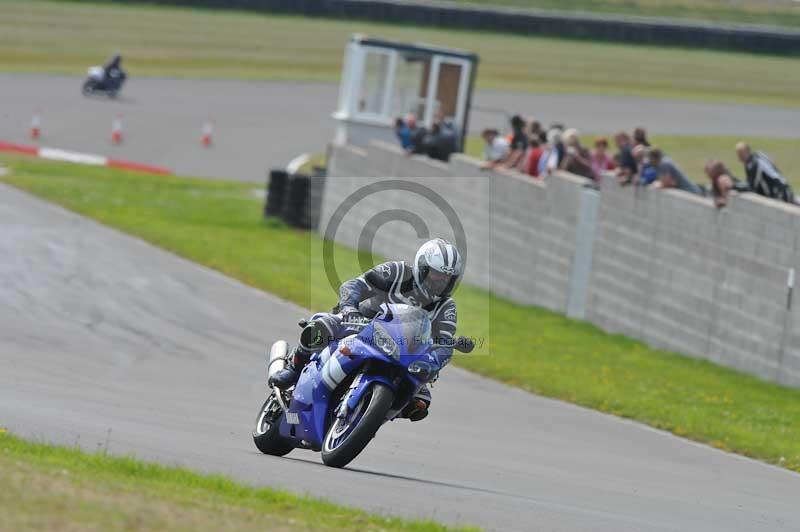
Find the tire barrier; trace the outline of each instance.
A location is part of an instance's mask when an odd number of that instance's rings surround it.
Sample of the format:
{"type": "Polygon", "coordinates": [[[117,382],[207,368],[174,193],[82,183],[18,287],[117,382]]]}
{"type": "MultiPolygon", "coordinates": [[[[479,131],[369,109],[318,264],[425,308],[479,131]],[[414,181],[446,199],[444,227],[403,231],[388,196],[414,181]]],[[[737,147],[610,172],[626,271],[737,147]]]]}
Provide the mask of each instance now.
{"type": "Polygon", "coordinates": [[[276,217],[281,218],[284,211],[284,200],[287,195],[286,193],[288,186],[289,176],[287,172],[283,170],[272,170],[269,174],[269,178],[267,182],[266,198],[264,210],[264,218],[276,217]]]}
{"type": "Polygon", "coordinates": [[[313,229],[317,227],[321,202],[324,179],[323,175],[290,174],[284,170],[271,170],[269,176],[264,211],[264,218],[279,218],[290,226],[305,229],[313,229]]]}
{"type": "Polygon", "coordinates": [[[800,55],[800,31],[759,25],[727,24],[659,18],[560,12],[556,11],[462,5],[393,0],[110,0],[120,3],[143,3],[260,11],[323,17],[370,20],[380,22],[469,29],[530,35],[658,45],[722,49],[784,55],[800,55]]]}

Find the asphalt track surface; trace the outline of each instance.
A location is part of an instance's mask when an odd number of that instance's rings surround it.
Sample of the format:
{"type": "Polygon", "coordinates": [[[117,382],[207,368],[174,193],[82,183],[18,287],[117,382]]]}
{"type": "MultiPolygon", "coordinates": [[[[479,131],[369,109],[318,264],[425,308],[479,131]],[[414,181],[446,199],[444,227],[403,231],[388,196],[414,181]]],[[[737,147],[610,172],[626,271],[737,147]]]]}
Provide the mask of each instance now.
{"type": "Polygon", "coordinates": [[[295,451],[283,459],[262,455],[254,448],[249,431],[265,394],[265,352],[272,339],[297,335],[296,319],[305,315],[305,310],[11,188],[0,185],[0,371],[0,424],[29,439],[70,444],[228,475],[250,484],[282,487],[387,514],[478,524],[492,530],[557,531],[800,531],[798,500],[800,475],[699,445],[628,421],[522,392],[451,367],[435,387],[431,416],[421,424],[398,421],[384,426],[362,455],[346,470],[327,469],[313,451],[295,451]]]}
{"type": "MultiPolygon", "coordinates": [[[[28,134],[33,111],[40,108],[43,134],[39,144],[50,147],[75,150],[168,167],[181,174],[264,182],[267,169],[284,167],[293,157],[306,152],[323,152],[336,127],[331,115],[336,103],[338,87],[333,84],[257,81],[186,80],[132,77],[117,102],[100,97],[84,98],[80,93],[81,78],[43,75],[0,74],[0,140],[29,143],[28,134]],[[111,124],[116,114],[122,114],[124,140],[120,146],[110,143],[111,124]],[[208,150],[200,144],[203,123],[210,118],[214,125],[214,146],[208,150]]],[[[543,94],[479,90],[474,98],[469,130],[476,132],[487,126],[506,127],[509,113],[516,112],[539,119],[545,125],[558,121],[587,132],[611,132],[646,124],[651,134],[747,135],[799,138],[800,108],[718,104],[610,96],[543,94]]]]}

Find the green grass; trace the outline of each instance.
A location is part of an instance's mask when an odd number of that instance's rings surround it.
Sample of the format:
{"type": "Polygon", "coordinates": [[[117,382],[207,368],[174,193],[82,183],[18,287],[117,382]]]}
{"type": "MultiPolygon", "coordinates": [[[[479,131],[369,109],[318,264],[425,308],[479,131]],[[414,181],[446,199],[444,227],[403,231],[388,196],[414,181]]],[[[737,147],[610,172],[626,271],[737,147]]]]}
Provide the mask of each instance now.
{"type": "Polygon", "coordinates": [[[710,21],[738,23],[750,23],[800,27],[800,5],[789,0],[573,0],[566,2],[559,0],[455,0],[464,3],[501,5],[516,7],[576,11],[643,16],[668,17],[710,21]]]}
{"type": "Polygon", "coordinates": [[[132,76],[159,76],[323,81],[339,82],[343,47],[351,33],[357,32],[406,41],[425,42],[477,51],[481,57],[477,83],[479,87],[528,91],[629,95],[699,100],[800,106],[800,58],[590,42],[429,28],[419,28],[354,21],[329,20],[235,12],[148,6],[124,6],[92,3],[0,0],[0,72],[40,72],[83,75],[88,66],[101,62],[116,49],[122,52],[132,76]]]}
{"type": "MultiPolygon", "coordinates": [[[[143,530],[186,531],[192,530],[281,531],[299,530],[316,531],[438,531],[453,530],[429,521],[414,521],[383,517],[274,489],[248,487],[218,475],[201,475],[184,469],[148,464],[132,458],[107,456],[101,453],[89,454],[70,448],[27,442],[0,429],[0,530],[20,532],[36,530],[100,530],[104,531],[143,530]]],[[[269,466],[266,456],[264,467],[269,466]]]]}
{"type": "MultiPolygon", "coordinates": [[[[707,362],[655,349],[622,336],[607,334],[592,325],[541,309],[513,304],[466,285],[457,292],[461,333],[487,337],[489,355],[456,356],[455,364],[527,390],[634,419],[696,440],[800,471],[800,390],[783,388],[707,362]]],[[[155,177],[119,171],[4,157],[13,173],[2,180],[130,233],[255,286],[308,307],[313,300],[315,309],[334,303],[336,296],[330,287],[308,281],[312,275],[310,250],[319,244],[318,236],[260,220],[261,206],[248,184],[172,177],[155,177]]],[[[336,254],[342,276],[359,273],[358,254],[338,246],[336,254]]]]}
{"type": "MultiPolygon", "coordinates": [[[[681,167],[692,180],[698,183],[709,184],[704,169],[706,161],[710,159],[721,159],[735,175],[744,180],[745,176],[742,165],[737,159],[734,149],[735,144],[742,139],[747,142],[755,149],[762,150],[768,154],[784,174],[793,184],[796,190],[800,190],[800,142],[796,139],[786,139],[758,137],[654,135],[650,139],[652,144],[661,148],[681,167]]],[[[483,140],[477,136],[467,138],[465,153],[477,158],[483,158],[483,140]]],[[[582,143],[591,149],[596,134],[583,135],[582,143]]],[[[614,151],[612,135],[606,135],[612,145],[610,149],[614,151]]]]}

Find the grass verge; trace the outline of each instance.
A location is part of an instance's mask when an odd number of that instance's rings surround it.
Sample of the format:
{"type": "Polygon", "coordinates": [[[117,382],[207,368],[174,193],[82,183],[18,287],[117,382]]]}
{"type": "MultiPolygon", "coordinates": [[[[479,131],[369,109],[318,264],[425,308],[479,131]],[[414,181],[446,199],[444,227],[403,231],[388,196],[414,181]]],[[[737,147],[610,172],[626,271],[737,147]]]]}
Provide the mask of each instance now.
{"type": "MultiPolygon", "coordinates": [[[[741,140],[746,141],[755,149],[764,151],[770,156],[786,177],[790,179],[796,189],[800,189],[800,153],[797,148],[799,143],[798,139],[789,139],[737,136],[702,136],[656,135],[649,138],[652,144],[659,147],[679,165],[694,182],[708,184],[704,169],[706,161],[710,159],[721,159],[733,173],[744,181],[745,175],[742,165],[737,159],[734,149],[735,144],[741,140]]],[[[472,136],[467,139],[465,153],[479,159],[483,157],[483,140],[477,136],[472,136]]],[[[583,135],[582,143],[591,149],[595,135],[583,135]]],[[[613,152],[613,139],[607,135],[610,143],[613,152]]]]}
{"type": "MultiPolygon", "coordinates": [[[[625,337],[608,334],[595,327],[540,308],[517,305],[468,286],[461,286],[457,294],[461,332],[487,337],[492,356],[456,356],[456,364],[532,392],[554,397],[620,416],[635,419],[679,435],[800,471],[800,390],[780,387],[711,363],[656,349],[625,337]],[[487,297],[491,305],[488,325],[485,319],[487,297]]],[[[172,177],[155,177],[114,170],[4,157],[12,173],[1,180],[130,233],[250,284],[308,307],[309,302],[332,304],[337,296],[329,289],[310,282],[310,250],[319,240],[316,235],[261,221],[261,202],[254,196],[251,184],[172,177]]],[[[341,275],[358,274],[359,254],[338,246],[336,256],[341,275]]]]}
{"type": "Polygon", "coordinates": [[[800,25],[800,6],[787,1],[782,2],[773,0],[586,0],[573,0],[567,3],[560,0],[455,0],[462,3],[502,5],[512,7],[547,9],[563,11],[579,11],[595,13],[677,18],[721,22],[765,24],[796,27],[800,25]]]}
{"type": "Polygon", "coordinates": [[[89,454],[71,448],[27,442],[0,429],[0,521],[0,529],[21,532],[32,530],[161,530],[166,531],[191,530],[284,531],[297,530],[320,531],[435,531],[456,530],[428,521],[414,521],[383,517],[274,489],[248,487],[218,475],[202,475],[183,469],[150,464],[131,458],[89,454]]]}
{"type": "Polygon", "coordinates": [[[424,42],[473,50],[482,56],[477,81],[479,87],[531,91],[609,94],[800,106],[797,89],[800,84],[800,58],[774,57],[728,52],[679,49],[507,35],[492,33],[390,25],[359,21],[341,21],[238,12],[135,5],[127,6],[70,2],[0,0],[0,71],[83,75],[88,66],[101,62],[114,51],[122,51],[132,76],[200,77],[323,81],[338,82],[344,46],[353,31],[404,41],[424,42]]]}

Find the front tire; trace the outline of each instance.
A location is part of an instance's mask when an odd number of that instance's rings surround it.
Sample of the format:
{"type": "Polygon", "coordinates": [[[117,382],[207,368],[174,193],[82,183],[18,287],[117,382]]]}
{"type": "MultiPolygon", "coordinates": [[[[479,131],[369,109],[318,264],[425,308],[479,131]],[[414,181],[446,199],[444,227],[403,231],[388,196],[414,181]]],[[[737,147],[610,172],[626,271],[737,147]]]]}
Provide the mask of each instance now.
{"type": "Polygon", "coordinates": [[[254,443],[262,453],[275,456],[283,456],[294,450],[294,445],[279,434],[279,427],[284,415],[274,396],[274,393],[281,393],[276,391],[266,400],[256,419],[255,427],[252,434],[254,443]]]}
{"type": "Polygon", "coordinates": [[[345,466],[358,456],[372,439],[384,421],[389,410],[394,400],[394,392],[387,386],[380,383],[374,383],[370,389],[366,391],[359,402],[344,419],[336,418],[331,425],[326,434],[322,449],[322,460],[328,466],[340,468],[345,466]]]}

